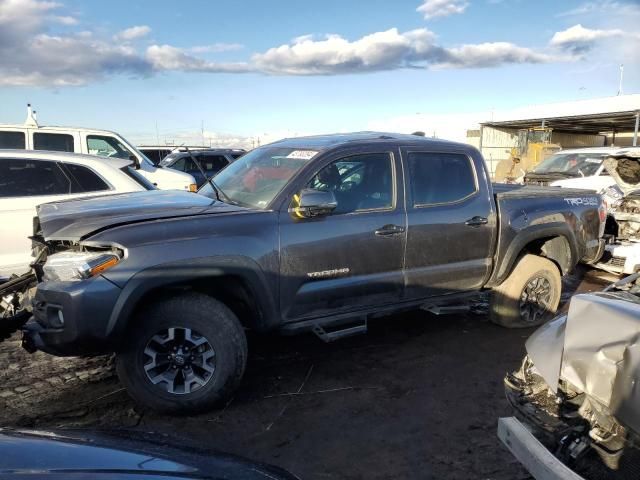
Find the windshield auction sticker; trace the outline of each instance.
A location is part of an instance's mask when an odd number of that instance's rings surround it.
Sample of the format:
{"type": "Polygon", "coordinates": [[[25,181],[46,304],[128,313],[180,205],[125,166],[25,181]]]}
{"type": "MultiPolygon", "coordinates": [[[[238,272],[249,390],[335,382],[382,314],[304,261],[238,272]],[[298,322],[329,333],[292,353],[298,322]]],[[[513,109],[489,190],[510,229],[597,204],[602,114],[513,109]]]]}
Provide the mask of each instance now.
{"type": "Polygon", "coordinates": [[[286,158],[297,159],[301,159],[308,160],[312,158],[318,153],[317,151],[305,150],[295,150],[288,154],[286,158]]]}

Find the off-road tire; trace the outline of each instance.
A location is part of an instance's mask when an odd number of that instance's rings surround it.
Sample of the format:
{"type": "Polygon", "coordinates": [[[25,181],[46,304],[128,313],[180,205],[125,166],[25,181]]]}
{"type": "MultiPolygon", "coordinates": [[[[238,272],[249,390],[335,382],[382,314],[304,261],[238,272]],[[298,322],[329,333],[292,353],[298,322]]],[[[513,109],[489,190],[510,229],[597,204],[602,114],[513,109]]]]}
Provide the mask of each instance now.
{"type": "Polygon", "coordinates": [[[187,293],[167,299],[144,308],[132,320],[132,326],[127,333],[126,347],[116,354],[116,370],[120,380],[134,400],[144,406],[160,412],[185,414],[204,411],[220,405],[230,396],[239,385],[245,369],[247,358],[247,342],[243,327],[232,311],[222,303],[206,295],[197,293],[187,293]],[[152,383],[145,370],[145,363],[149,364],[149,357],[144,353],[150,340],[161,331],[169,328],[190,329],[198,333],[209,342],[215,353],[215,369],[207,383],[191,393],[170,393],[160,386],[152,383]]]}
{"type": "Polygon", "coordinates": [[[560,271],[554,263],[546,258],[531,254],[527,254],[522,257],[506,280],[492,291],[490,301],[490,318],[492,322],[507,328],[524,328],[538,326],[550,319],[557,310],[561,296],[562,285],[560,271]],[[533,318],[526,318],[521,312],[521,303],[525,289],[537,279],[550,287],[548,298],[545,302],[545,312],[533,318]]]}

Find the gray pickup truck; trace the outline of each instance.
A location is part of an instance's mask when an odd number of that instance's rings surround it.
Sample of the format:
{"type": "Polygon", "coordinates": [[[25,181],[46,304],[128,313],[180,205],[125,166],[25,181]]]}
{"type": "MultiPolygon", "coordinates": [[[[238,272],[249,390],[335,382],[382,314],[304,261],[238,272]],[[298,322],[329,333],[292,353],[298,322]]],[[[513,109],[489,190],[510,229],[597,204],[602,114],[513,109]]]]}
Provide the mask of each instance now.
{"type": "Polygon", "coordinates": [[[289,139],[254,149],[223,170],[198,193],[155,191],[40,205],[35,223],[36,236],[46,247],[48,258],[34,266],[39,279],[32,320],[26,325],[25,346],[58,355],[91,355],[116,352],[118,375],[132,396],[143,404],[162,411],[193,411],[206,409],[224,400],[240,383],[247,357],[245,330],[290,332],[312,331],[326,341],[365,331],[368,318],[406,309],[423,307],[431,310],[458,303],[482,290],[491,291],[491,319],[506,327],[536,326],[548,318],[560,304],[561,278],[580,261],[595,262],[601,253],[605,214],[600,196],[589,192],[541,187],[492,186],[482,155],[472,146],[407,135],[360,133],[289,139]]]}

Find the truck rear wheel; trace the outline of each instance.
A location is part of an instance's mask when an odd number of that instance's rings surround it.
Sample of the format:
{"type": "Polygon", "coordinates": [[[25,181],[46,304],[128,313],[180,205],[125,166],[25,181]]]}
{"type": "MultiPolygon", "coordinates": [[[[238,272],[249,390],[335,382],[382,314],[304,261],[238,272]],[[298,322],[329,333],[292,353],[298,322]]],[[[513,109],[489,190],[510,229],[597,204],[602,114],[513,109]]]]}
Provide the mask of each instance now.
{"type": "Polygon", "coordinates": [[[562,286],[560,272],[557,266],[548,259],[531,254],[527,254],[521,258],[511,273],[504,282],[492,291],[490,305],[490,318],[493,323],[509,328],[523,328],[537,326],[550,319],[557,310],[560,300],[562,286]]]}
{"type": "Polygon", "coordinates": [[[119,378],[135,401],[156,411],[178,413],[192,413],[212,408],[226,400],[238,386],[245,369],[247,357],[247,344],[243,327],[230,309],[220,302],[203,294],[189,293],[154,304],[139,313],[133,321],[133,327],[129,333],[126,348],[116,356],[116,367],[119,378]]]}

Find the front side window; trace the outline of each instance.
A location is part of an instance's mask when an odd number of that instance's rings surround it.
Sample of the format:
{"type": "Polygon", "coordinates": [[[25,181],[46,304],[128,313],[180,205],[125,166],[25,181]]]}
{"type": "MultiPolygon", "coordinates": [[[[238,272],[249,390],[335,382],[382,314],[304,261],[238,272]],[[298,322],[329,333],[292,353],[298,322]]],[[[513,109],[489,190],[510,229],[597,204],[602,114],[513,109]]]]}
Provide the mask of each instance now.
{"type": "Polygon", "coordinates": [[[26,159],[1,159],[0,164],[0,197],[23,197],[67,194],[71,192],[71,181],[60,168],[57,162],[26,159]]]}
{"type": "Polygon", "coordinates": [[[26,136],[24,132],[6,131],[0,131],[0,149],[26,149],[26,136]]]}
{"type": "Polygon", "coordinates": [[[392,159],[389,153],[375,153],[350,156],[331,163],[318,172],[307,184],[307,188],[333,192],[338,205],[332,214],[343,214],[363,210],[392,208],[394,203],[394,180],[392,164],[392,159]]]}
{"type": "Polygon", "coordinates": [[[64,166],[74,182],[72,182],[71,193],[78,193],[104,191],[110,189],[109,185],[99,176],[97,174],[87,167],[75,164],[67,163],[64,166]]]}
{"type": "Polygon", "coordinates": [[[33,134],[34,148],[36,150],[44,150],[66,152],[74,152],[74,139],[72,135],[68,134],[44,133],[40,132],[36,132],[33,134]]]}
{"type": "MultiPolygon", "coordinates": [[[[320,152],[315,150],[300,148],[266,146],[255,149],[241,157],[220,172],[213,179],[226,201],[256,208],[266,208],[293,177],[320,152]]],[[[200,189],[199,193],[215,198],[212,187],[207,183],[200,189]]]]}
{"type": "Polygon", "coordinates": [[[477,191],[477,184],[473,166],[470,159],[465,154],[447,153],[432,153],[410,152],[408,158],[410,175],[409,175],[413,197],[413,206],[423,206],[450,203],[463,200],[477,191]]]}
{"type": "Polygon", "coordinates": [[[87,149],[90,154],[95,155],[114,158],[126,159],[128,160],[136,157],[122,142],[120,142],[117,138],[109,136],[87,135],[87,149]]]}

